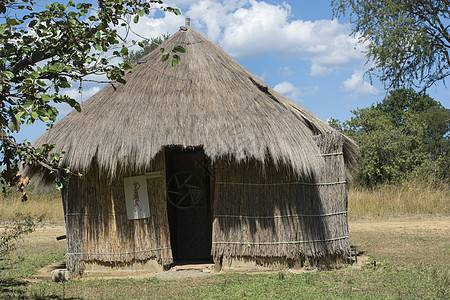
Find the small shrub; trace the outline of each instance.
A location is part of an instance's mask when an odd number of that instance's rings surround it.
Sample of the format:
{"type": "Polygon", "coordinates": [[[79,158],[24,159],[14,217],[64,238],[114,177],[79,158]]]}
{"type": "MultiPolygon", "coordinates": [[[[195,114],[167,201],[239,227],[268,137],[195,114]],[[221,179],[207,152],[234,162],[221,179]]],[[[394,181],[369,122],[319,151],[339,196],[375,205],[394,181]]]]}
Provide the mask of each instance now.
{"type": "Polygon", "coordinates": [[[42,223],[43,219],[43,216],[34,219],[29,215],[25,216],[18,213],[15,218],[10,225],[6,225],[2,233],[0,233],[0,258],[2,258],[13,250],[14,250],[18,242],[26,235],[34,231],[38,224],[42,223]]]}

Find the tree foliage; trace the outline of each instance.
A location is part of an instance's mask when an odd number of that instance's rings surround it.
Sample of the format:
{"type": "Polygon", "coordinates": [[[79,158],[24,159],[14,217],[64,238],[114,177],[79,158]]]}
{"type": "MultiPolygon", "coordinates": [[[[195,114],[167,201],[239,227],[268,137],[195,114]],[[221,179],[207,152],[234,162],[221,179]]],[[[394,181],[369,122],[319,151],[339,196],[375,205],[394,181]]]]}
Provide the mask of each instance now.
{"type": "Polygon", "coordinates": [[[368,73],[378,71],[379,77],[388,89],[392,88],[397,89],[404,86],[425,89],[440,81],[444,82],[444,79],[450,75],[450,1],[446,0],[377,0],[373,1],[359,0],[332,0],[334,16],[339,17],[349,13],[351,23],[355,25],[353,33],[359,38],[359,42],[368,44],[366,55],[369,63],[375,64],[368,73]]]}
{"type": "Polygon", "coordinates": [[[445,108],[438,102],[427,95],[422,95],[409,88],[391,91],[388,97],[381,102],[369,107],[352,111],[353,117],[349,120],[342,123],[336,120],[330,121],[331,125],[355,140],[360,146],[360,152],[354,173],[355,181],[363,185],[375,185],[380,183],[400,181],[413,172],[432,177],[438,180],[450,181],[450,175],[450,110],[445,108]]]}
{"type": "MultiPolygon", "coordinates": [[[[45,8],[39,1],[29,0],[0,0],[0,114],[1,144],[0,153],[1,163],[6,167],[1,174],[2,184],[17,184],[21,178],[17,174],[21,163],[37,164],[60,176],[69,171],[59,169],[58,164],[61,158],[61,154],[51,152],[53,145],[44,145],[36,150],[28,143],[15,142],[14,132],[18,132],[23,123],[30,124],[40,121],[52,126],[58,114],[55,103],[66,103],[78,110],[82,109],[76,100],[69,96],[61,94],[61,90],[72,87],[72,82],[95,81],[92,76],[99,75],[106,76],[108,82],[126,83],[123,77],[126,70],[132,68],[131,63],[121,60],[129,55],[127,40],[132,20],[136,24],[141,16],[148,15],[153,8],[180,14],[178,9],[162,6],[162,1],[154,0],[100,0],[95,3],[66,1],[67,4],[44,2],[45,8]]],[[[176,49],[166,56],[172,55],[174,60],[179,61],[179,56],[175,54],[176,49]]]]}

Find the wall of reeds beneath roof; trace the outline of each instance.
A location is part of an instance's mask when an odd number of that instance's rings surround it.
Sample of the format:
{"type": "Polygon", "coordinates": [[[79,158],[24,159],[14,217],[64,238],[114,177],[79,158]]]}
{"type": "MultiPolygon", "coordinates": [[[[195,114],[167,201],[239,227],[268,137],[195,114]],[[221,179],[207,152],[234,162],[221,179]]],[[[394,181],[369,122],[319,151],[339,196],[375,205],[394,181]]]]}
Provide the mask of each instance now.
{"type": "Polygon", "coordinates": [[[350,249],[348,240],[347,201],[345,179],[346,173],[342,151],[343,142],[340,134],[330,134],[323,136],[316,136],[316,141],[320,148],[326,166],[317,171],[314,177],[300,178],[287,167],[277,167],[269,161],[263,165],[254,160],[244,163],[229,162],[226,158],[215,162],[213,239],[212,254],[215,261],[220,261],[222,257],[252,257],[256,258],[279,257],[296,261],[319,260],[323,263],[329,259],[344,258],[348,256],[350,249]]]}
{"type": "Polygon", "coordinates": [[[67,237],[67,267],[72,274],[82,274],[86,262],[117,266],[156,259],[161,265],[170,265],[173,261],[170,246],[170,236],[166,210],[165,173],[164,152],[160,152],[155,158],[150,170],[135,172],[124,176],[134,176],[143,175],[147,172],[161,171],[161,176],[147,179],[150,213],[150,218],[132,220],[128,220],[125,201],[123,177],[118,178],[112,182],[100,173],[96,163],[82,179],[71,179],[67,189],[63,193],[63,201],[65,205],[65,214],[67,237]]]}

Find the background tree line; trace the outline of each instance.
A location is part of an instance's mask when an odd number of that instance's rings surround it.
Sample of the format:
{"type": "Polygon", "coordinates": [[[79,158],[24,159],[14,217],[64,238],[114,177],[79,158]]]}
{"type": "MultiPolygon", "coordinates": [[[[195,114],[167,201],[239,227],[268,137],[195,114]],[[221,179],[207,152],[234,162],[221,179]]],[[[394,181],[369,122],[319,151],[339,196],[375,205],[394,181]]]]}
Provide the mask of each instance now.
{"type": "Polygon", "coordinates": [[[342,122],[334,119],[330,119],[330,125],[350,137],[359,144],[359,152],[353,172],[354,182],[360,185],[371,186],[384,183],[395,183],[409,179],[414,176],[440,183],[450,184],[450,155],[449,151],[450,145],[450,110],[444,107],[426,94],[418,94],[411,88],[391,91],[384,100],[369,107],[352,111],[353,116],[348,120],[342,122]]]}

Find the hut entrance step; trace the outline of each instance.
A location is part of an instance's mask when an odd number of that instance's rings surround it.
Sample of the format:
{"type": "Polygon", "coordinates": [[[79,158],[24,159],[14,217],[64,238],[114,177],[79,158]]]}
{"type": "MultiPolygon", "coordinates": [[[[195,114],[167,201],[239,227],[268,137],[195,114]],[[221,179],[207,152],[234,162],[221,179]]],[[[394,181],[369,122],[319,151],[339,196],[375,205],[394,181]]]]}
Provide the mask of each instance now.
{"type": "Polygon", "coordinates": [[[180,261],[174,265],[171,269],[175,271],[194,271],[209,272],[214,269],[214,263],[210,263],[209,261],[180,261]]]}
{"type": "Polygon", "coordinates": [[[212,261],[211,254],[212,228],[211,209],[209,193],[209,163],[205,154],[202,148],[184,149],[177,147],[166,148],[166,159],[167,205],[172,252],[175,263],[189,261],[197,261],[199,260],[208,262],[212,261]]]}

